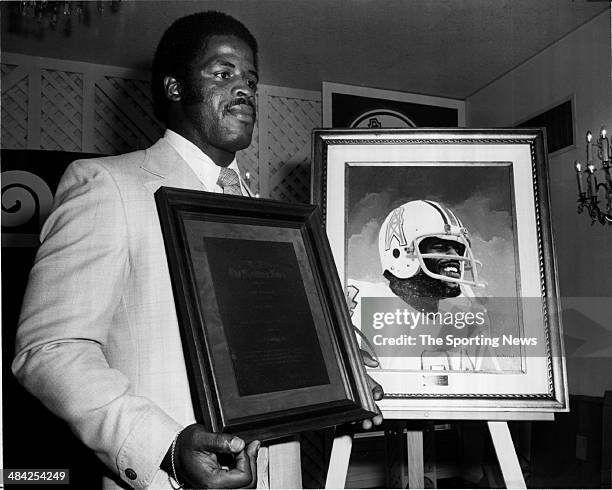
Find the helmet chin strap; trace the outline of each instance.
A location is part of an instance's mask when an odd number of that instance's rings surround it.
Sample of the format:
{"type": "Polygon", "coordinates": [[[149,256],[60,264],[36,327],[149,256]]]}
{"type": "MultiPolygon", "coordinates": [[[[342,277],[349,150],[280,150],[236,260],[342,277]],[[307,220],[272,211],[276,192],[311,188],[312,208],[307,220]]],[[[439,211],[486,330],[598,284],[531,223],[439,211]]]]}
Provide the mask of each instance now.
{"type": "Polygon", "coordinates": [[[403,279],[397,278],[386,270],[383,276],[389,280],[389,286],[392,292],[408,304],[418,309],[422,309],[426,311],[438,311],[438,302],[442,299],[460,296],[461,292],[459,284],[455,283],[450,283],[429,277],[421,269],[416,275],[411,278],[403,279]]]}

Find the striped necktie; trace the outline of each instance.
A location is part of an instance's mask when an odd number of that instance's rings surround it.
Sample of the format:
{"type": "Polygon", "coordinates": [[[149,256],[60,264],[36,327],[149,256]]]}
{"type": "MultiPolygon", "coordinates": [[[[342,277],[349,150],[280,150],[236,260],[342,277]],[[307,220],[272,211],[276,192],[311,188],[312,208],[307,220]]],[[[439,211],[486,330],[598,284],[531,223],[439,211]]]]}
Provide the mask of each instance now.
{"type": "Polygon", "coordinates": [[[221,167],[219,177],[217,183],[223,190],[223,194],[238,195],[242,195],[238,174],[233,170],[225,167],[221,167]]]}

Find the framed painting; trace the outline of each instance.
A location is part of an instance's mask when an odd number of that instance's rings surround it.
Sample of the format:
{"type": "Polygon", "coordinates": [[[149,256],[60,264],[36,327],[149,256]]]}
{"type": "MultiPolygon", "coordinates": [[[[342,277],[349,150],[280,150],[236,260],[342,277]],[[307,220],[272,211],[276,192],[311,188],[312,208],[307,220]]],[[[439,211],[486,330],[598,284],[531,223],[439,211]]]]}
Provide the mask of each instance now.
{"type": "Polygon", "coordinates": [[[461,127],[465,125],[465,101],[461,100],[358,86],[323,81],[322,89],[323,126],[327,128],[363,128],[368,129],[426,127],[461,127]]]}
{"type": "Polygon", "coordinates": [[[540,129],[479,130],[473,129],[404,129],[372,131],[358,130],[318,130],[314,131],[312,202],[321,206],[324,221],[352,319],[359,330],[361,345],[379,360],[379,367],[368,371],[385,389],[385,398],[379,404],[387,418],[534,418],[534,414],[567,410],[567,386],[554,255],[551,235],[544,131],[540,129]]]}
{"type": "Polygon", "coordinates": [[[376,409],[368,387],[364,369],[317,206],[301,204],[288,205],[277,201],[253,199],[162,187],[155,195],[166,248],[196,418],[211,431],[237,434],[248,440],[265,440],[371,417],[376,409]]]}

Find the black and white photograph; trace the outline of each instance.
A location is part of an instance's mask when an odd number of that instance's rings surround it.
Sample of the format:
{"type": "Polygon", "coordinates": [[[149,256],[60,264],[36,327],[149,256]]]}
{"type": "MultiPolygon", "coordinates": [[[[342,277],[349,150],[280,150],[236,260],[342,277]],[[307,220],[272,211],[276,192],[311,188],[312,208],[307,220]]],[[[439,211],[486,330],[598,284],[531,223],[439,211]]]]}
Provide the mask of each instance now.
{"type": "Polygon", "coordinates": [[[79,489],[273,488],[608,488],[612,487],[612,6],[609,0],[6,0],[0,2],[0,137],[2,318],[0,486],[47,484],[79,489]]]}

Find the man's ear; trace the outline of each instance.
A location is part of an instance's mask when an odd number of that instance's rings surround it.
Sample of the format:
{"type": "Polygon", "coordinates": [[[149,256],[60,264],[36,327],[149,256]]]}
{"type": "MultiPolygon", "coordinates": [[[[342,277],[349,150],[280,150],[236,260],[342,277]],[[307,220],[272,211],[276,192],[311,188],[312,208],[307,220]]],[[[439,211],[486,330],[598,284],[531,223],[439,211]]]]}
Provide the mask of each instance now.
{"type": "Polygon", "coordinates": [[[167,98],[173,102],[177,102],[181,100],[181,91],[180,84],[177,79],[169,75],[164,77],[163,81],[164,85],[164,91],[167,98]]]}

